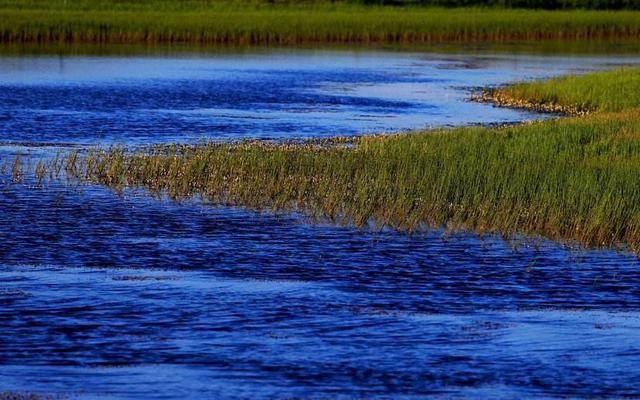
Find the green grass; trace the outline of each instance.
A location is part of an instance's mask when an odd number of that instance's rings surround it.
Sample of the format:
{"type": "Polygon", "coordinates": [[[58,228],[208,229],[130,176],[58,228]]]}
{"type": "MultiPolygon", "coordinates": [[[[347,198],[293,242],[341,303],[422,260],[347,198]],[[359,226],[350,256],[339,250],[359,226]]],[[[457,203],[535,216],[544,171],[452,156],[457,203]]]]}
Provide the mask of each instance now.
{"type": "MultiPolygon", "coordinates": [[[[312,141],[300,144],[248,142],[183,146],[160,146],[145,152],[131,154],[120,148],[92,151],[87,154],[72,153],[45,166],[36,166],[36,178],[63,176],[81,182],[99,183],[118,190],[128,186],[143,187],[155,193],[165,193],[176,200],[198,196],[210,203],[271,210],[300,210],[311,216],[360,227],[371,224],[409,231],[435,228],[462,229],[485,233],[541,235],[552,239],[576,241],[586,246],[625,246],[636,252],[640,250],[640,92],[631,89],[621,106],[612,98],[619,94],[607,84],[637,82],[640,68],[628,69],[555,80],[550,88],[561,94],[589,85],[591,103],[599,110],[588,115],[498,128],[471,127],[434,130],[397,135],[342,139],[329,142],[312,141]]],[[[520,95],[528,93],[518,85],[520,95]]],[[[24,173],[13,172],[21,180],[24,173]]],[[[541,84],[529,83],[532,88],[541,84]]]]}
{"type": "Polygon", "coordinates": [[[591,112],[596,111],[605,112],[610,111],[614,112],[634,107],[640,107],[640,73],[638,68],[623,68],[610,71],[582,76],[577,75],[564,77],[537,82],[528,82],[512,85],[498,91],[502,96],[516,100],[525,100],[534,104],[557,106],[565,108],[572,108],[580,112],[591,112]]]}
{"type": "Polygon", "coordinates": [[[146,2],[118,1],[55,0],[50,2],[42,0],[0,0],[0,39],[2,43],[141,43],[186,42],[202,44],[252,44],[267,45],[317,43],[416,43],[561,39],[600,39],[640,37],[640,11],[593,11],[581,10],[559,11],[483,8],[441,8],[365,6],[353,4],[319,2],[267,5],[263,3],[232,1],[213,2],[192,0],[184,1],[151,0],[146,2]]]}

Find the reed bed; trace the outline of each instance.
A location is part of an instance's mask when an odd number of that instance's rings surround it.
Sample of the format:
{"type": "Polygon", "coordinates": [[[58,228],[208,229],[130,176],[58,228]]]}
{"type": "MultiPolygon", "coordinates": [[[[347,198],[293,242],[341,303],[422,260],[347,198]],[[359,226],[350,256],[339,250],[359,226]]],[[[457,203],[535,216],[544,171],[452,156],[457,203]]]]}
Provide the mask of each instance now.
{"type": "Polygon", "coordinates": [[[508,87],[485,91],[477,100],[494,102],[500,105],[577,115],[586,114],[592,112],[614,112],[640,106],[640,69],[636,67],[629,67],[582,76],[575,75],[535,82],[525,82],[509,85],[508,87]]]}
{"type": "Polygon", "coordinates": [[[584,117],[499,128],[468,128],[360,139],[351,147],[320,148],[308,145],[283,146],[254,144],[181,146],[161,147],[142,154],[128,154],[124,149],[96,150],[84,155],[73,153],[53,165],[51,176],[59,175],[82,182],[98,183],[119,190],[128,186],[144,187],[155,193],[165,193],[177,200],[198,196],[215,205],[237,205],[259,210],[302,211],[313,217],[326,218],[334,222],[362,227],[372,224],[410,232],[430,228],[464,229],[484,233],[511,233],[539,234],[553,239],[574,240],[588,246],[612,246],[624,244],[636,252],[640,249],[640,112],[635,109],[613,114],[596,114],[584,117]]]}
{"type": "MultiPolygon", "coordinates": [[[[63,177],[78,182],[101,184],[117,190],[127,187],[143,187],[154,193],[165,194],[176,200],[198,197],[210,204],[242,206],[258,210],[301,211],[311,216],[360,227],[373,225],[411,232],[431,228],[462,229],[485,233],[541,235],[556,240],[575,241],[586,246],[610,247],[623,246],[635,252],[640,252],[640,93],[632,91],[622,107],[609,97],[618,94],[605,84],[594,84],[590,99],[596,110],[622,109],[618,111],[597,111],[585,116],[558,119],[501,127],[469,127],[433,130],[404,134],[294,143],[247,142],[157,146],[142,152],[130,153],[125,148],[95,149],[85,153],[73,152],[36,165],[34,173],[38,181],[63,177]]],[[[636,80],[640,73],[637,68],[560,79],[550,86],[559,94],[601,80],[636,80]]],[[[11,168],[16,180],[21,180],[25,156],[19,155],[11,168]]],[[[529,93],[518,88],[513,94],[529,93]]],[[[534,81],[530,87],[542,85],[534,81]]]]}
{"type": "Polygon", "coordinates": [[[99,2],[77,1],[0,1],[0,42],[5,43],[160,43],[187,42],[197,44],[286,45],[316,43],[414,43],[533,40],[550,39],[584,39],[640,38],[640,11],[605,11],[583,10],[556,11],[519,9],[398,7],[366,6],[351,4],[314,3],[265,5],[261,3],[188,1],[184,2],[172,2],[157,0],[146,2],[118,1],[99,2]]]}

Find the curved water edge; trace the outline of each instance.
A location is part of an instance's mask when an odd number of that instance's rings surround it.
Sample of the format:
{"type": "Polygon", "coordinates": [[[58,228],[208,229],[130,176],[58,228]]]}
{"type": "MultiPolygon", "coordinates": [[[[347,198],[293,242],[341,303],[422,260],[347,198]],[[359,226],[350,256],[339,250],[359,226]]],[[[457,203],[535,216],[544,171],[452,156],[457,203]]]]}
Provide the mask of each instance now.
{"type": "MultiPolygon", "coordinates": [[[[484,398],[637,396],[640,314],[640,265],[635,255],[607,250],[586,251],[543,240],[525,240],[515,246],[498,238],[436,232],[408,235],[310,223],[295,214],[279,215],[156,200],[140,192],[127,190],[116,195],[103,188],[56,185],[40,188],[2,183],[0,195],[0,390],[52,393],[87,398],[175,397],[260,398],[302,397],[359,398],[469,397],[484,398]]],[[[335,125],[321,132],[395,131],[422,125],[434,115],[445,126],[457,118],[453,111],[462,106],[468,124],[492,116],[515,121],[537,115],[467,103],[468,88],[609,66],[611,57],[556,57],[558,67],[551,71],[549,57],[449,56],[415,54],[308,52],[283,51],[273,58],[249,55],[237,64],[232,56],[216,59],[73,57],[61,61],[50,57],[2,58],[0,66],[13,65],[13,73],[0,75],[1,133],[11,141],[32,141],[38,147],[2,146],[6,156],[19,149],[46,156],[65,143],[80,147],[121,143],[135,146],[206,139],[240,139],[262,127],[253,137],[272,139],[310,136],[328,120],[335,125]],[[102,77],[78,73],[78,69],[99,67],[102,77]],[[183,136],[173,124],[197,133],[183,136]],[[229,97],[236,89],[252,97],[229,97]],[[98,137],[95,126],[105,127],[98,137]]],[[[638,61],[625,57],[620,64],[638,61]]]]}
{"type": "Polygon", "coordinates": [[[541,78],[575,72],[583,72],[640,61],[637,57],[581,56],[558,57],[518,55],[455,55],[385,52],[279,50],[273,53],[250,53],[184,57],[12,56],[0,58],[0,130],[3,142],[48,144],[71,143],[93,146],[153,144],[158,143],[192,143],[205,140],[282,139],[344,136],[470,124],[505,123],[540,118],[537,114],[467,102],[471,89],[526,79],[541,78]]]}

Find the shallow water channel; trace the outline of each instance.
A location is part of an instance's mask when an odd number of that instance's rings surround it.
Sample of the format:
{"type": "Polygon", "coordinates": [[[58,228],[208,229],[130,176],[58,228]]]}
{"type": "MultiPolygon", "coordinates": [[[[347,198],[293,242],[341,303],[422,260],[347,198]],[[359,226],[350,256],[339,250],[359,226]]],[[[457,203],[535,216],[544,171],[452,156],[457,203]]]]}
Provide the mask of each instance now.
{"type": "MultiPolygon", "coordinates": [[[[53,184],[41,188],[9,183],[7,176],[0,176],[0,391],[33,392],[91,399],[150,398],[417,398],[425,396],[491,398],[640,396],[640,263],[634,255],[606,250],[586,251],[542,240],[529,239],[512,241],[466,234],[373,232],[307,222],[303,216],[261,214],[239,209],[210,207],[193,202],[178,204],[130,190],[117,195],[103,188],[53,184]]],[[[257,51],[126,56],[0,55],[0,156],[9,157],[18,150],[47,155],[60,148],[255,138],[282,139],[390,132],[436,126],[514,122],[543,116],[466,102],[473,88],[638,62],[638,57],[391,52],[375,51],[265,50],[257,51]]]]}

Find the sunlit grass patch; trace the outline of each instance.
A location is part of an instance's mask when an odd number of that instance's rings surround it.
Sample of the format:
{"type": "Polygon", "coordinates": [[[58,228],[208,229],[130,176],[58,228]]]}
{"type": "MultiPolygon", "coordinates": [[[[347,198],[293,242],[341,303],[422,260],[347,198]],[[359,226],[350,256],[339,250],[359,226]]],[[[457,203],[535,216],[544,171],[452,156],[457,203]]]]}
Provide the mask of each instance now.
{"type": "Polygon", "coordinates": [[[78,180],[102,184],[118,189],[128,186],[138,186],[179,199],[200,196],[209,203],[272,210],[299,210],[340,223],[362,227],[370,223],[406,231],[434,228],[466,229],[486,233],[516,233],[539,234],[555,239],[575,240],[589,246],[612,246],[622,243],[637,251],[640,247],[640,111],[634,109],[617,113],[550,121],[499,128],[459,128],[400,135],[358,139],[352,147],[321,148],[303,145],[281,147],[277,145],[241,144],[231,145],[219,144],[159,147],[142,154],[128,154],[121,148],[68,156],[64,162],[66,173],[78,180]]]}
{"type": "Polygon", "coordinates": [[[500,105],[538,109],[555,112],[564,112],[570,114],[582,114],[597,111],[605,112],[610,111],[619,111],[634,107],[640,107],[640,67],[630,67],[582,75],[573,75],[551,79],[543,81],[517,83],[501,89],[487,91],[481,100],[493,101],[500,105]]]}
{"type": "MultiPolygon", "coordinates": [[[[592,85],[586,96],[595,111],[585,116],[550,120],[503,127],[470,127],[431,130],[397,135],[352,138],[327,142],[276,143],[250,142],[157,146],[142,152],[128,152],[125,148],[96,149],[86,153],[73,152],[36,166],[35,176],[54,178],[64,176],[75,181],[101,184],[119,190],[127,186],[140,187],[178,199],[200,197],[208,203],[280,211],[300,210],[311,216],[360,227],[372,224],[409,232],[431,228],[462,229],[485,233],[541,235],[552,239],[576,241],[587,246],[626,246],[637,253],[640,249],[640,96],[632,90],[640,69],[623,69],[572,78],[561,78],[549,84],[535,82],[505,89],[524,97],[537,86],[555,95],[565,104],[571,104],[571,88],[592,85]],[[618,82],[627,89],[611,90],[607,82],[618,82]],[[621,93],[628,96],[621,104],[609,98],[621,93]]],[[[14,175],[21,178],[23,159],[14,160],[14,175]]]]}

